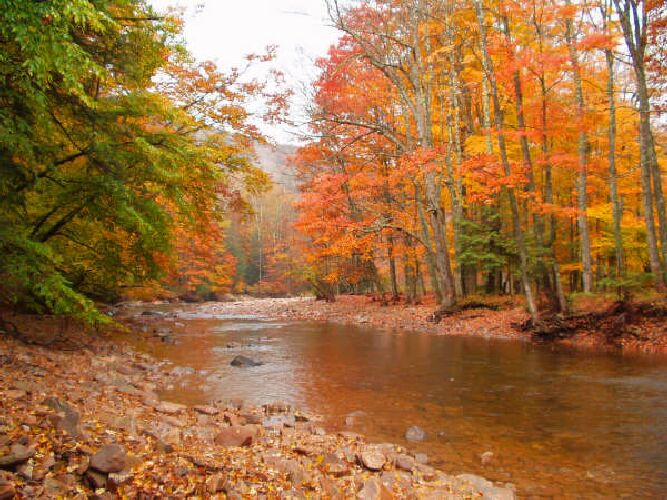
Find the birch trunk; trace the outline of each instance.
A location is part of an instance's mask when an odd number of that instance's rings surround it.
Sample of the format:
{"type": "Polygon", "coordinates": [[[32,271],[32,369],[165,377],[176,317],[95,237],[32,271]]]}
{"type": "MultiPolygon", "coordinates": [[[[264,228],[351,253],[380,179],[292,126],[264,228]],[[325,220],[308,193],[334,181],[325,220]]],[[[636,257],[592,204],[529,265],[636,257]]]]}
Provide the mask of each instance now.
{"type": "Polygon", "coordinates": [[[661,173],[657,161],[650,119],[651,111],[650,101],[646,81],[645,62],[644,58],[646,45],[646,16],[644,2],[631,0],[613,0],[621,25],[625,43],[632,60],[632,64],[635,75],[637,96],[639,101],[640,127],[640,163],[642,192],[649,258],[651,270],[655,278],[658,288],[663,288],[665,283],[665,265],[667,265],[667,218],[665,214],[665,203],[662,185],[661,173]],[[657,242],[654,217],[654,196],[660,227],[660,235],[663,259],[661,263],[657,242]]]}
{"type": "MultiPolygon", "coordinates": [[[[578,56],[575,45],[575,38],[572,18],[565,19],[566,31],[565,36],[568,47],[575,89],[576,111],[576,118],[578,129],[578,147],[579,171],[576,185],[578,214],[577,218],[580,236],[580,254],[582,265],[582,274],[583,290],[586,294],[593,290],[593,277],[590,238],[590,233],[587,215],[587,195],[588,139],[584,123],[585,109],[582,80],[578,56]]],[[[571,5],[570,1],[566,0],[566,4],[571,5]]]]}
{"type": "Polygon", "coordinates": [[[610,195],[612,207],[613,225],[613,231],[615,250],[615,255],[616,275],[617,279],[623,278],[625,274],[624,263],[624,253],[621,228],[622,220],[622,210],[621,203],[618,192],[616,161],[615,148],[616,150],[616,117],[614,70],[614,61],[612,51],[608,49],[605,52],[608,73],[607,88],[607,92],[609,111],[609,148],[608,157],[609,173],[610,195]]]}

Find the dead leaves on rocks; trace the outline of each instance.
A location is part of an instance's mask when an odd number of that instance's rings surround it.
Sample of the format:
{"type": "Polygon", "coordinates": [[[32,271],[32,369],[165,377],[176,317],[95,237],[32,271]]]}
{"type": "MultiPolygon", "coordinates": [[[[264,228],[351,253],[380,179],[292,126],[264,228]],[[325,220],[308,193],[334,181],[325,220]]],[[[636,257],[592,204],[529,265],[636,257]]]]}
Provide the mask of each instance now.
{"type": "Polygon", "coordinates": [[[173,382],[175,375],[161,370],[157,361],[102,339],[90,339],[86,348],[69,352],[22,344],[13,339],[0,337],[0,492],[0,498],[45,496],[76,498],[112,496],[132,497],[209,496],[222,493],[232,498],[264,496],[275,498],[367,495],[420,496],[444,496],[463,489],[456,479],[419,464],[401,448],[393,445],[367,445],[362,436],[352,433],[328,434],[315,424],[318,418],[280,403],[257,407],[237,402],[191,407],[156,400],[156,390],[173,382]]]}

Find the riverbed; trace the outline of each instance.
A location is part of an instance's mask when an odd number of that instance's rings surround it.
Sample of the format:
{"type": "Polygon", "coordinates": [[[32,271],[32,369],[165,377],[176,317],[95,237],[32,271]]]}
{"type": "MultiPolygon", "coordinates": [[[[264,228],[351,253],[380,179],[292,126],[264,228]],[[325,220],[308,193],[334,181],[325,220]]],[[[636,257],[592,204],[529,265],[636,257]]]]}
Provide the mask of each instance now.
{"type": "Polygon", "coordinates": [[[227,315],[222,307],[216,314],[196,306],[171,305],[152,308],[166,315],[141,327],[149,334],[156,330],[169,331],[168,343],[137,335],[135,346],[171,363],[183,373],[180,382],[160,395],[167,400],[190,405],[205,404],[222,399],[241,399],[257,404],[281,400],[321,414],[329,430],[347,429],[365,434],[370,440],[396,442],[427,454],[432,465],[450,473],[475,472],[493,481],[514,483],[519,494],[616,497],[625,495],[647,497],[663,496],[667,489],[667,358],[658,356],[603,353],[489,338],[435,336],[396,330],[318,322],[272,320],[260,315],[227,315]],[[228,363],[239,354],[264,362],[260,367],[234,368],[228,363]],[[419,425],[427,434],[424,442],[405,441],[406,428],[419,425]]]}

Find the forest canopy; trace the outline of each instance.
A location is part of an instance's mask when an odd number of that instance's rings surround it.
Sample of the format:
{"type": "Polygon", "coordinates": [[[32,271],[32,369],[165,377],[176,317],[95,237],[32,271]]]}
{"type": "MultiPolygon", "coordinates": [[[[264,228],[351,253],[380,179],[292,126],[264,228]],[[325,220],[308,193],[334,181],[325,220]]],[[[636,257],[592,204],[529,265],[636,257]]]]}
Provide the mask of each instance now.
{"type": "Polygon", "coordinates": [[[479,293],[524,293],[527,307],[534,319],[541,308],[564,313],[569,292],[614,291],[623,297],[646,286],[664,290],[667,261],[667,218],[662,184],[665,138],[660,115],[664,106],[666,9],[664,2],[625,0],[586,2],[530,0],[469,0],[458,2],[431,0],[327,0],[330,17],[343,36],[318,63],[322,73],[314,87],[311,111],[312,140],[298,151],[296,162],[302,181],[299,228],[309,238],[308,259],[318,293],[331,299],[338,290],[387,292],[395,300],[420,301],[425,292],[434,293],[443,309],[451,309],[462,297],[479,293]]]}
{"type": "MultiPolygon", "coordinates": [[[[267,188],[268,177],[251,165],[250,140],[261,140],[243,104],[252,95],[268,99],[270,112],[277,116],[282,105],[279,93],[270,94],[261,81],[242,82],[239,69],[223,75],[213,63],[197,63],[186,53],[179,35],[181,23],[177,16],[159,15],[142,0],[97,0],[37,1],[3,0],[0,10],[0,76],[0,220],[0,301],[35,311],[74,315],[90,320],[99,317],[93,301],[113,301],[131,289],[160,281],[186,289],[204,286],[214,290],[229,280],[229,258],[221,245],[223,208],[240,204],[240,189],[230,187],[232,178],[248,192],[260,192],[267,188]]],[[[270,61],[271,53],[248,57],[250,63],[270,61]]]]}

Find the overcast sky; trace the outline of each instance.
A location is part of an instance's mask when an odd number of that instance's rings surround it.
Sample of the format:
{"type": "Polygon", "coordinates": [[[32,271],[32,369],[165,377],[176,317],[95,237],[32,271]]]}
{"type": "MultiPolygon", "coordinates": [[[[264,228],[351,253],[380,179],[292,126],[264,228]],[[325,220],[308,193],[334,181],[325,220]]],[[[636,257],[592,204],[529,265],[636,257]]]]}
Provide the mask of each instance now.
{"type": "MultiPolygon", "coordinates": [[[[325,0],[150,0],[156,9],[163,10],[167,6],[179,6],[185,9],[185,35],[187,46],[198,60],[214,60],[223,70],[233,66],[244,67],[244,55],[251,53],[261,53],[267,45],[278,45],[278,56],[274,64],[285,73],[287,80],[300,93],[297,89],[316,75],[313,65],[314,58],[325,55],[329,46],[335,42],[339,34],[335,29],[328,26],[325,0]]],[[[283,127],[277,129],[273,127],[264,130],[279,142],[293,142],[293,136],[283,127]]],[[[303,105],[303,99],[298,96],[294,99],[296,118],[303,105]]]]}

